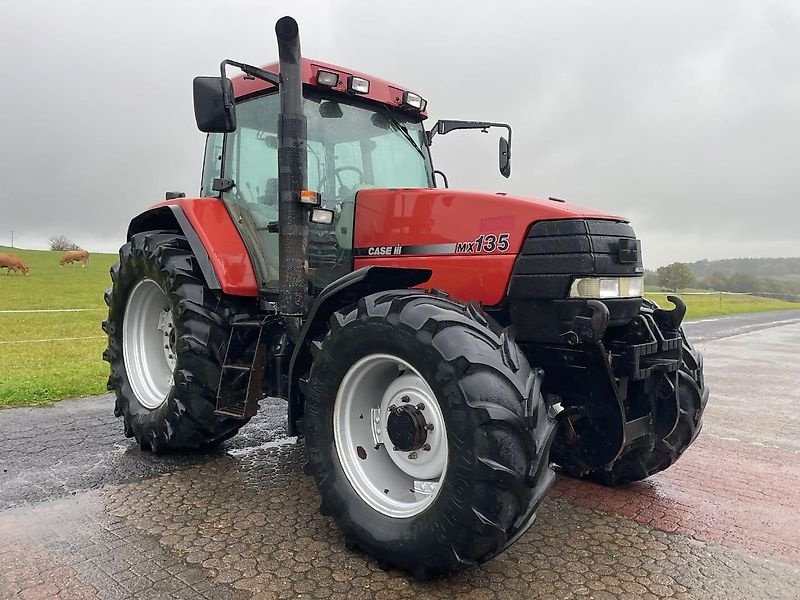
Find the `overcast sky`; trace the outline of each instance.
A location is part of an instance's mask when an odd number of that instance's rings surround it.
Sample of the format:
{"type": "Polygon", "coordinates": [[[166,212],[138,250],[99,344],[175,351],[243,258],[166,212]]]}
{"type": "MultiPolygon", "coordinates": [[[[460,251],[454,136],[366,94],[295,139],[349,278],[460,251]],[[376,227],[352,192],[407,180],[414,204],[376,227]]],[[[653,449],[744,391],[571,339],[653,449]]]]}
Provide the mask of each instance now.
{"type": "Polygon", "coordinates": [[[65,234],[90,250],[116,251],[131,217],[163,197],[165,189],[198,193],[204,136],[196,130],[192,110],[191,77],[216,74],[221,57],[260,65],[275,60],[274,22],[286,13],[298,19],[304,54],[398,82],[428,99],[430,117],[506,121],[514,125],[513,174],[507,181],[497,173],[497,136],[462,131],[435,140],[434,160],[449,176],[451,187],[540,197],[555,196],[630,218],[643,243],[646,266],[651,268],[677,260],[754,256],[799,256],[800,245],[800,4],[797,0],[755,1],[659,1],[437,2],[180,0],[0,0],[0,244],[8,245],[13,228],[17,247],[42,248],[50,235],[65,234]]]}

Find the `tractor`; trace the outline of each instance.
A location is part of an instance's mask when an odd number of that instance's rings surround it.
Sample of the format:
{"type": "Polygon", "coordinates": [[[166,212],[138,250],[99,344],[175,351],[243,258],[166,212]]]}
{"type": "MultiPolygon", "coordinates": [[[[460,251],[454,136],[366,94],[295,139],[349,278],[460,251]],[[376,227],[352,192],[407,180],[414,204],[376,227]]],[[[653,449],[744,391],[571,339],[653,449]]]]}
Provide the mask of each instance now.
{"type": "Polygon", "coordinates": [[[320,495],[320,509],[341,527],[346,545],[423,579],[487,561],[513,544],[530,527],[558,467],[568,474],[614,485],[640,480],[669,467],[697,437],[707,397],[701,357],[680,328],[686,306],[675,296],[668,311],[644,299],[641,246],[627,220],[557,200],[451,190],[444,174],[434,169],[430,152],[436,137],[458,130],[499,128],[499,170],[510,176],[511,126],[499,122],[440,120],[426,130],[426,100],[412,90],[360,72],[302,57],[297,22],[286,16],[276,23],[279,63],[261,67],[224,59],[219,76],[194,78],[194,117],[207,136],[200,194],[192,199],[179,191],[132,219],[106,294],[109,382],[127,436],[152,453],[212,447],[231,437],[256,414],[261,398],[275,397],[287,400],[288,435],[303,437],[306,467],[320,495]]]}

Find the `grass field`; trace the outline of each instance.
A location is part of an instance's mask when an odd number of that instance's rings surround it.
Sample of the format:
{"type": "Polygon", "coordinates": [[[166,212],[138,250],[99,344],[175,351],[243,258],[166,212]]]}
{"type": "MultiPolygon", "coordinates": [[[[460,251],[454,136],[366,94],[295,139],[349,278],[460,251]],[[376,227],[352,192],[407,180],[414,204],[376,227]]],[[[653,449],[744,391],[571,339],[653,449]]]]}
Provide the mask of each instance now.
{"type": "Polygon", "coordinates": [[[93,254],[86,269],[76,265],[59,267],[60,252],[30,251],[0,247],[0,252],[12,252],[22,257],[31,270],[27,277],[15,272],[7,276],[0,270],[0,407],[27,404],[38,404],[66,398],[105,393],[109,366],[101,358],[106,343],[100,324],[105,315],[103,292],[110,284],[108,269],[117,259],[116,254],[93,254]],[[81,312],[31,312],[9,313],[2,310],[87,309],[81,312]]]}
{"type": "MultiPolygon", "coordinates": [[[[116,254],[93,254],[88,267],[73,266],[59,267],[60,252],[16,250],[0,246],[0,252],[12,252],[21,256],[31,269],[28,277],[15,273],[8,276],[0,270],[0,407],[48,403],[59,399],[105,393],[109,366],[101,358],[106,342],[100,324],[106,314],[103,293],[110,284],[108,269],[118,259],[116,254]],[[80,312],[6,312],[34,310],[84,309],[80,312]]],[[[747,296],[715,295],[683,295],[688,307],[687,319],[728,314],[795,308],[800,308],[800,304],[747,296]]],[[[648,293],[647,296],[666,307],[666,294],[648,293]]]]}

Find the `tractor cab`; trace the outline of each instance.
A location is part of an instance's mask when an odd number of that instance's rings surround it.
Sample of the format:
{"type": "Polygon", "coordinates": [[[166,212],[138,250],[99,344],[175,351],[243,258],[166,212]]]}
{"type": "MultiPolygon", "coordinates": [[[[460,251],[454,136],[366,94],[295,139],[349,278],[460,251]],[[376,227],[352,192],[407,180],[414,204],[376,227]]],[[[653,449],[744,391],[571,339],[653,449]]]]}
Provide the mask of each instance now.
{"type": "MultiPolygon", "coordinates": [[[[306,146],[307,178],[305,189],[319,194],[320,207],[332,212],[332,223],[309,224],[309,284],[313,294],[351,270],[355,196],[359,190],[377,188],[432,188],[432,166],[423,123],[424,100],[391,84],[303,58],[303,112],[307,121],[307,142],[306,146]]],[[[278,198],[278,130],[280,98],[277,88],[262,81],[239,77],[234,80],[236,130],[229,133],[210,133],[207,138],[200,196],[221,196],[239,228],[255,263],[263,266],[259,284],[261,292],[277,293],[279,285],[278,198]]],[[[279,65],[269,65],[264,70],[275,71],[279,65]]]]}

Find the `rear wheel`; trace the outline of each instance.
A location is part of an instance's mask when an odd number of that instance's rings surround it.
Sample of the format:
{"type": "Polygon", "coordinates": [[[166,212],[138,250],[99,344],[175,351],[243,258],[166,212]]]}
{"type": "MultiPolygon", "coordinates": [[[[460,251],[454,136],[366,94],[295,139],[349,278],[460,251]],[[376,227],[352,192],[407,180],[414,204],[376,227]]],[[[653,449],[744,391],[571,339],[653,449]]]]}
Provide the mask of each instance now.
{"type": "Polygon", "coordinates": [[[321,494],[323,513],[331,515],[344,533],[348,546],[361,548],[383,564],[410,570],[418,579],[433,576],[467,565],[483,562],[503,551],[532,524],[534,511],[554,478],[547,459],[555,427],[554,409],[545,406],[535,376],[513,340],[478,309],[417,291],[394,291],[371,295],[332,316],[328,335],[313,344],[314,361],[304,389],[307,468],[321,494]]]}
{"type": "Polygon", "coordinates": [[[125,433],[128,437],[135,437],[142,448],[156,451],[197,448],[218,443],[234,435],[246,421],[220,417],[214,414],[220,372],[232,315],[256,309],[254,303],[230,297],[209,289],[185,237],[171,233],[149,232],[136,235],[120,249],[120,262],[111,268],[113,287],[105,293],[110,313],[102,328],[108,335],[108,347],[104,356],[112,368],[107,387],[116,395],[115,415],[123,417],[125,433]]]}

